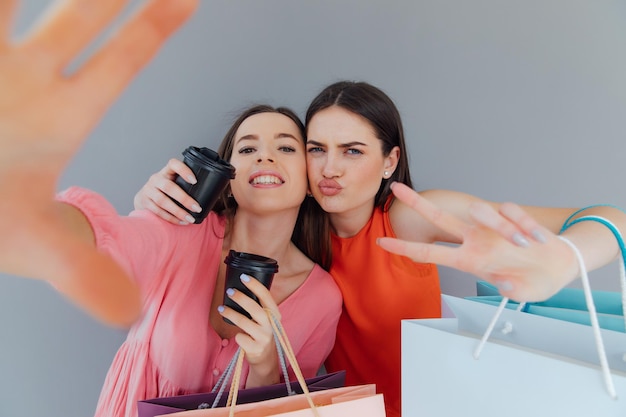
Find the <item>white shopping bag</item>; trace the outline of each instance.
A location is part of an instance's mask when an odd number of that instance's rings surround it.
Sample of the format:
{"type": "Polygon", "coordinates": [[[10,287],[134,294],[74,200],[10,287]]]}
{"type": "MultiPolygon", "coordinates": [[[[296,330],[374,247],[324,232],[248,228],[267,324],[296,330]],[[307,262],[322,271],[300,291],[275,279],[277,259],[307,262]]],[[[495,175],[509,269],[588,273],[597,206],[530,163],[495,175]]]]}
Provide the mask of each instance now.
{"type": "Polygon", "coordinates": [[[601,417],[626,416],[626,334],[609,330],[601,330],[617,398],[613,399],[608,392],[600,366],[592,328],[588,326],[504,309],[478,359],[474,359],[473,353],[496,311],[496,306],[444,295],[442,301],[444,319],[403,320],[402,326],[402,416],[498,416],[568,416],[597,416],[601,417]]]}

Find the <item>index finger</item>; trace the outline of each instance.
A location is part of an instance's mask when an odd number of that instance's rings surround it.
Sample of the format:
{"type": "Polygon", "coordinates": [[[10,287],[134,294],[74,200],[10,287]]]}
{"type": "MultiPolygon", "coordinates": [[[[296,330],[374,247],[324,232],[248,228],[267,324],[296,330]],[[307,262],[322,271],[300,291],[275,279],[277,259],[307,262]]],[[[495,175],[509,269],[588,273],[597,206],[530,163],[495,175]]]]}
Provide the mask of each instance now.
{"type": "Polygon", "coordinates": [[[401,183],[395,183],[390,186],[393,193],[398,199],[421,215],[434,225],[446,232],[454,236],[460,240],[463,238],[463,231],[467,225],[463,221],[437,207],[431,202],[409,187],[401,183]]]}
{"type": "Polygon", "coordinates": [[[16,8],[17,2],[16,0],[2,0],[0,3],[0,49],[7,47],[10,42],[10,36],[14,17],[14,13],[16,8]]]}
{"type": "Polygon", "coordinates": [[[38,23],[32,28],[31,33],[24,39],[24,46],[28,49],[34,51],[53,51],[56,53],[48,55],[54,60],[53,65],[60,67],[67,65],[84,48],[116,17],[126,4],[128,0],[108,0],[104,1],[82,0],[57,0],[43,15],[38,23]]]}
{"type": "Polygon", "coordinates": [[[77,81],[76,88],[90,100],[88,104],[97,110],[106,109],[112,103],[131,80],[156,53],[168,37],[174,33],[193,13],[197,7],[199,0],[151,0],[122,27],[78,72],[76,76],[77,81]]]}
{"type": "Polygon", "coordinates": [[[278,307],[270,292],[270,290],[264,286],[261,282],[256,279],[252,277],[247,281],[242,276],[242,281],[244,285],[254,293],[257,297],[262,307],[270,309],[278,315],[278,307]]]}
{"type": "Polygon", "coordinates": [[[187,182],[191,184],[196,184],[197,180],[192,170],[184,162],[179,160],[175,158],[171,158],[166,165],[166,166],[161,169],[160,172],[163,176],[169,179],[174,180],[177,175],[184,179],[187,182]]]}

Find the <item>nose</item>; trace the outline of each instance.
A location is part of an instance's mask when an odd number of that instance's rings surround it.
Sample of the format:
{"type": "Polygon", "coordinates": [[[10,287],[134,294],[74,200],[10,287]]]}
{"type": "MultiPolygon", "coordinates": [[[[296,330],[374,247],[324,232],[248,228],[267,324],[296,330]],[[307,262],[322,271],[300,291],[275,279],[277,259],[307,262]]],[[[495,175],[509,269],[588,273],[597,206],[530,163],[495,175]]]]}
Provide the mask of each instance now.
{"type": "Polygon", "coordinates": [[[264,148],[259,149],[258,154],[257,162],[260,163],[265,159],[269,162],[274,163],[275,159],[272,154],[271,151],[264,147],[264,148]]]}
{"type": "Polygon", "coordinates": [[[332,178],[337,177],[341,175],[341,168],[338,159],[333,155],[329,152],[326,156],[325,161],[322,168],[322,175],[326,178],[332,178]]]}

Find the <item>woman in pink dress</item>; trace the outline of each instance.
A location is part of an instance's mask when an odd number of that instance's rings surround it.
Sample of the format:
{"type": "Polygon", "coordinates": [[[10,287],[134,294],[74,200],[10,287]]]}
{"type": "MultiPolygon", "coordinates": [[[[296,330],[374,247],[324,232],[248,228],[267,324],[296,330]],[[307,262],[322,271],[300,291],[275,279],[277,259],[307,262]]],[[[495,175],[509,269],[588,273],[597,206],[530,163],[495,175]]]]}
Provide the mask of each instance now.
{"type": "MultiPolygon", "coordinates": [[[[18,45],[3,37],[0,43],[0,185],[4,200],[0,204],[0,231],[11,238],[0,242],[0,271],[46,281],[97,318],[111,325],[130,326],[128,336],[116,355],[103,387],[95,415],[110,417],[135,417],[138,400],[208,391],[214,386],[239,346],[246,353],[241,388],[279,383],[281,376],[273,334],[264,308],[272,310],[281,319],[306,378],[315,375],[334,344],[336,328],[341,309],[341,295],[331,276],[313,260],[317,254],[307,252],[305,238],[316,239],[315,230],[307,230],[305,199],[308,191],[303,125],[290,109],[255,106],[242,113],[225,136],[219,153],[236,168],[236,176],[203,223],[181,229],[144,210],[121,217],[101,195],[75,186],[55,196],[56,183],[79,144],[132,75],[155,51],[162,40],[154,34],[165,37],[192,12],[196,2],[184,0],[155,0],[149,2],[136,16],[70,79],[62,71],[64,65],[108,20],[108,2],[91,2],[80,7],[69,1],[18,45]],[[225,288],[225,257],[231,249],[277,259],[279,267],[270,290],[244,274],[240,280],[260,299],[260,305],[241,292],[225,288]],[[251,319],[223,305],[224,293],[251,314],[251,319]],[[86,24],[65,29],[72,17],[86,24]]],[[[5,36],[5,17],[16,2],[8,1],[0,7],[0,33],[5,36]]]]}

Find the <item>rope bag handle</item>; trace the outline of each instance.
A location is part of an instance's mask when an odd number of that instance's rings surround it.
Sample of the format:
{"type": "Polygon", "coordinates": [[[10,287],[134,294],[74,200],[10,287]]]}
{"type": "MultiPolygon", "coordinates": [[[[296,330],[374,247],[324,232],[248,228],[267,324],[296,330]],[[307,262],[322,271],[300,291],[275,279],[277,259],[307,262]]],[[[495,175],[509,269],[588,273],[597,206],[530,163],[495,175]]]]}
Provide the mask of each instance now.
{"type": "MultiPolygon", "coordinates": [[[[307,386],[305,379],[297,362],[296,356],[280,321],[276,316],[274,312],[267,308],[264,308],[272,327],[280,365],[286,383],[288,395],[294,395],[295,393],[289,383],[289,379],[287,369],[287,360],[290,364],[299,384],[315,417],[320,417],[317,407],[314,404],[307,386]]],[[[238,349],[212,391],[219,393],[211,406],[205,403],[201,404],[199,408],[215,408],[228,385],[228,381],[232,379],[230,387],[226,406],[230,408],[229,413],[229,417],[234,416],[243,365],[244,353],[242,349],[238,349]]]]}
{"type": "MultiPolygon", "coordinates": [[[[568,239],[562,236],[557,236],[571,248],[575,255],[581,272],[581,280],[586,303],[590,316],[590,320],[601,367],[606,390],[612,399],[616,399],[617,397],[606,354],[590,285],[586,266],[582,255],[576,246],[568,239]]],[[[622,296],[622,308],[626,321],[626,247],[622,236],[618,228],[611,222],[603,217],[590,215],[571,220],[571,218],[585,209],[581,209],[570,216],[565,222],[560,233],[566,230],[573,225],[585,221],[594,221],[602,224],[611,230],[617,241],[620,249],[620,281],[622,296]]],[[[509,297],[503,297],[494,315],[473,354],[474,358],[478,359],[502,312],[509,301],[509,297]]],[[[523,312],[525,307],[526,303],[520,303],[517,310],[523,312]]]]}

